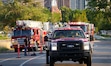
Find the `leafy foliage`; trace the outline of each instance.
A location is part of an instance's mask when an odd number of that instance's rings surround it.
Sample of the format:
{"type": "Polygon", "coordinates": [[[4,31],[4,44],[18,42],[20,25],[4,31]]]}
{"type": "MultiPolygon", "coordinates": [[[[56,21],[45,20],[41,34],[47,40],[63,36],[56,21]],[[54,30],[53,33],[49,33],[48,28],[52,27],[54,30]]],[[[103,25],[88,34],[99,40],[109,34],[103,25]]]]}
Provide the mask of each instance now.
{"type": "Polygon", "coordinates": [[[89,22],[95,24],[97,30],[105,29],[107,30],[111,29],[110,24],[111,26],[111,2],[107,2],[107,0],[89,0],[88,7],[89,5],[89,8],[85,10],[72,10],[69,8],[65,7],[61,7],[61,14],[57,13],[51,13],[47,8],[43,8],[39,2],[35,2],[34,0],[14,0],[14,2],[8,3],[5,4],[0,1],[0,27],[1,25],[0,30],[7,26],[11,27],[15,26],[15,21],[18,20],[33,20],[45,22],[48,21],[53,22],[53,23],[62,21],[63,22],[76,21],[89,22]],[[62,20],[61,18],[62,16],[62,20]]]}
{"type": "Polygon", "coordinates": [[[86,11],[84,10],[72,10],[66,7],[62,7],[61,9],[62,13],[62,22],[76,21],[77,23],[79,21],[84,22],[88,22],[86,15],[86,11]]]}
{"type": "Polygon", "coordinates": [[[40,2],[36,2],[32,0],[16,0],[12,3],[2,4],[4,3],[0,2],[0,22],[4,27],[8,25],[9,25],[9,27],[15,26],[16,19],[17,20],[30,20],[28,19],[33,20],[45,22],[49,20],[50,11],[47,9],[42,7],[39,3],[40,2]]]}
{"type": "Polygon", "coordinates": [[[83,22],[88,22],[86,15],[86,11],[85,10],[79,11],[81,10],[72,10],[70,17],[71,17],[70,21],[75,21],[80,22],[78,21],[83,22]]]}
{"type": "Polygon", "coordinates": [[[90,0],[88,4],[89,8],[89,9],[86,10],[87,12],[86,11],[88,19],[91,23],[94,23],[98,30],[111,30],[111,26],[110,28],[111,22],[111,18],[110,13],[111,15],[111,8],[110,10],[111,6],[111,2],[109,0],[109,2],[106,0],[90,0]]]}
{"type": "Polygon", "coordinates": [[[61,16],[61,14],[59,13],[52,13],[51,17],[51,21],[52,23],[59,22],[60,22],[61,16]]]}
{"type": "Polygon", "coordinates": [[[4,47],[0,47],[0,52],[4,52],[10,50],[8,48],[4,47]]]}
{"type": "Polygon", "coordinates": [[[71,19],[70,18],[71,9],[68,8],[64,6],[65,7],[61,7],[62,17],[62,22],[67,22],[71,19]]]}

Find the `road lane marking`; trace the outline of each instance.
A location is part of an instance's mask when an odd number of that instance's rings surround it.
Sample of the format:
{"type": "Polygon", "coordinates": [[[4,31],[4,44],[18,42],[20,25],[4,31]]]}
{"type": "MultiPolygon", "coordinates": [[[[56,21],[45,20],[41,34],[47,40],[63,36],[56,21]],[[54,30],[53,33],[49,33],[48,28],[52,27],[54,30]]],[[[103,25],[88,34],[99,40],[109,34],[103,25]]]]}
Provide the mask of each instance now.
{"type": "Polygon", "coordinates": [[[111,59],[111,57],[92,57],[92,59],[111,59]]]}
{"type": "MultiPolygon", "coordinates": [[[[0,61],[0,63],[10,60],[17,58],[15,57],[10,57],[12,58],[8,58],[0,61]]],[[[21,57],[23,57],[22,55],[21,57]]]]}
{"type": "Polygon", "coordinates": [[[16,57],[11,57],[13,58],[8,58],[0,61],[0,63],[10,60],[14,59],[16,57]]]}
{"type": "Polygon", "coordinates": [[[86,64],[80,64],[68,63],[60,63],[58,64],[58,63],[54,65],[56,66],[86,66],[86,64]]]}
{"type": "Polygon", "coordinates": [[[102,42],[100,40],[96,40],[93,42],[102,42]]]}
{"type": "Polygon", "coordinates": [[[45,55],[39,55],[41,56],[37,56],[32,58],[28,60],[27,60],[18,66],[22,66],[28,62],[34,59],[39,58],[45,55]]]}

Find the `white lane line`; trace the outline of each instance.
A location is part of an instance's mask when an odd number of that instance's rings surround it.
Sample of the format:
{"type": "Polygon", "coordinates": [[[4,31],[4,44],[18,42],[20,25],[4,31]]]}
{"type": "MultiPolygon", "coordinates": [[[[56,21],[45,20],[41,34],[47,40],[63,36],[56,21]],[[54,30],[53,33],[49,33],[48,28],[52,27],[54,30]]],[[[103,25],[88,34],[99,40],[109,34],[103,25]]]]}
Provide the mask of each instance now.
{"type": "Polygon", "coordinates": [[[37,56],[32,58],[28,60],[27,60],[20,65],[18,66],[22,66],[28,62],[34,59],[39,58],[45,55],[39,55],[41,56],[37,56]]]}
{"type": "Polygon", "coordinates": [[[96,40],[93,42],[100,42],[102,41],[96,40]]]}
{"type": "Polygon", "coordinates": [[[11,57],[13,58],[8,58],[0,61],[0,63],[10,60],[14,59],[16,57],[11,57]]]}
{"type": "Polygon", "coordinates": [[[111,57],[92,57],[92,59],[111,59],[111,57]]]}
{"type": "MultiPolygon", "coordinates": [[[[10,57],[12,58],[8,58],[0,61],[0,63],[10,60],[17,58],[15,57],[10,57]]],[[[22,55],[21,57],[23,57],[22,55]]]]}

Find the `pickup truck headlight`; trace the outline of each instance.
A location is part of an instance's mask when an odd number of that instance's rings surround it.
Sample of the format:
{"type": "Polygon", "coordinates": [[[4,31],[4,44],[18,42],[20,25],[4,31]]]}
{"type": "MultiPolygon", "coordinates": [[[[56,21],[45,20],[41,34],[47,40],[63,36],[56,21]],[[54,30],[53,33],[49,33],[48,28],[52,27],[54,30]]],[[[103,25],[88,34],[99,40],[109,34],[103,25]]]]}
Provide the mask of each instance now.
{"type": "Polygon", "coordinates": [[[90,50],[90,47],[89,42],[84,42],[84,50],[90,50]]]}
{"type": "Polygon", "coordinates": [[[56,51],[57,49],[57,43],[51,43],[51,49],[52,51],[56,51]]]}

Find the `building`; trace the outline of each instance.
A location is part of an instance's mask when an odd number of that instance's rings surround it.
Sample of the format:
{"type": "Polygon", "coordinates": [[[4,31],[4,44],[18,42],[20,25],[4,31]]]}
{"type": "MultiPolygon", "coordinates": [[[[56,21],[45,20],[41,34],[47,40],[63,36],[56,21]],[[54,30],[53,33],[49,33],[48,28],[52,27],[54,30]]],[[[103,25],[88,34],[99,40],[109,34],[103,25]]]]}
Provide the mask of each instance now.
{"type": "Polygon", "coordinates": [[[85,9],[87,4],[85,3],[87,3],[86,0],[70,0],[70,8],[74,10],[77,9],[81,9],[79,10],[85,9]]]}
{"type": "Polygon", "coordinates": [[[51,0],[44,0],[44,7],[49,8],[47,9],[51,10],[51,0]]]}
{"type": "MultiPolygon", "coordinates": [[[[65,6],[69,8],[70,8],[70,4],[69,6],[70,0],[55,0],[57,1],[57,5],[59,9],[63,6],[65,6]]],[[[49,9],[51,9],[51,1],[53,0],[44,0],[44,6],[48,8],[49,9]]]]}
{"type": "MultiPolygon", "coordinates": [[[[85,9],[88,1],[84,0],[56,0],[57,2],[58,7],[59,9],[63,6],[65,6],[74,10],[77,9],[81,9],[79,10],[85,9]]],[[[53,0],[44,0],[45,4],[44,6],[48,8],[49,10],[51,7],[51,1],[53,0]]]]}
{"type": "MultiPolygon", "coordinates": [[[[16,0],[2,0],[3,3],[12,3],[16,0]]],[[[44,6],[44,0],[35,0],[35,2],[38,2],[42,5],[40,6],[44,6]]],[[[22,1],[23,0],[21,0],[21,1],[22,1]]]]}
{"type": "MultiPolygon", "coordinates": [[[[57,1],[57,5],[59,9],[63,6],[65,6],[74,10],[77,9],[81,9],[79,10],[85,9],[88,1],[86,0],[55,0],[57,1]]],[[[36,2],[40,2],[42,6],[47,7],[50,11],[51,7],[51,4],[52,0],[35,0],[36,2]]],[[[13,2],[15,0],[1,0],[4,2],[13,2]]]]}
{"type": "Polygon", "coordinates": [[[57,0],[58,6],[58,8],[62,8],[60,7],[65,6],[69,8],[70,8],[70,0],[57,0]]]}

